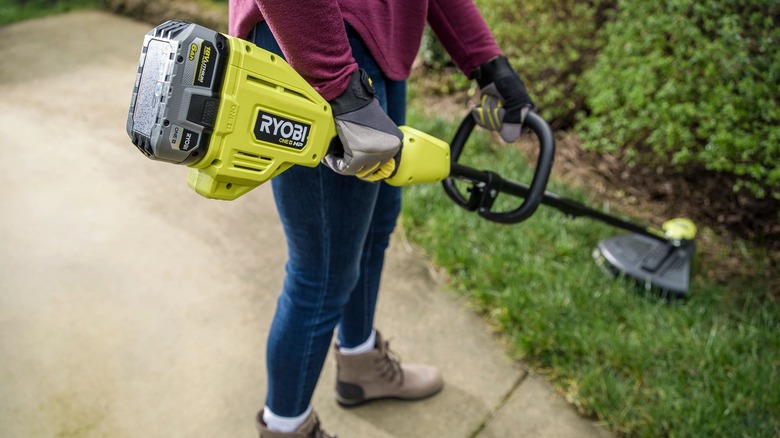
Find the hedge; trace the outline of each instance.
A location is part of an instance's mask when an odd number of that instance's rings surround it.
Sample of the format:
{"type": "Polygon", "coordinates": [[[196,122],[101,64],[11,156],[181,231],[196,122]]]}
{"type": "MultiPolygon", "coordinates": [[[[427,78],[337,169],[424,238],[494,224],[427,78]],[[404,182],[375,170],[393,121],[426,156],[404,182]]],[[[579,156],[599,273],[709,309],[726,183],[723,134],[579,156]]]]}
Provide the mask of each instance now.
{"type": "MultiPolygon", "coordinates": [[[[585,149],[621,155],[629,165],[651,167],[662,173],[691,173],[703,168],[737,182],[727,189],[742,190],[757,198],[773,197],[780,200],[780,129],[780,0],[712,0],[703,2],[690,0],[597,0],[585,1],[563,0],[475,0],[505,54],[524,79],[540,111],[555,128],[574,130],[582,136],[585,149]]],[[[422,58],[431,66],[438,69],[446,56],[431,37],[423,42],[422,58]]]]}
{"type": "Polygon", "coordinates": [[[619,2],[618,15],[602,29],[608,39],[593,67],[586,72],[578,84],[579,92],[586,95],[586,110],[578,127],[588,149],[617,152],[633,163],[648,165],[661,165],[676,168],[691,164],[738,177],[734,189],[747,188],[755,197],[780,196],[780,169],[776,166],[780,158],[780,64],[780,3],[776,0],[722,0],[699,2],[688,0],[666,0],[651,2],[636,0],[619,2]]]}
{"type": "MultiPolygon", "coordinates": [[[[583,109],[585,96],[579,90],[577,85],[583,72],[592,65],[604,41],[598,31],[611,15],[618,0],[596,0],[588,2],[565,0],[542,1],[538,0],[519,1],[515,0],[475,0],[477,5],[503,51],[525,82],[541,113],[555,128],[566,129],[573,127],[577,113],[583,109]]],[[[434,73],[452,65],[446,53],[430,32],[426,32],[421,46],[421,58],[434,73]]],[[[467,88],[471,85],[456,74],[453,78],[445,75],[438,78],[441,83],[436,91],[446,93],[459,88],[467,88]]]]}

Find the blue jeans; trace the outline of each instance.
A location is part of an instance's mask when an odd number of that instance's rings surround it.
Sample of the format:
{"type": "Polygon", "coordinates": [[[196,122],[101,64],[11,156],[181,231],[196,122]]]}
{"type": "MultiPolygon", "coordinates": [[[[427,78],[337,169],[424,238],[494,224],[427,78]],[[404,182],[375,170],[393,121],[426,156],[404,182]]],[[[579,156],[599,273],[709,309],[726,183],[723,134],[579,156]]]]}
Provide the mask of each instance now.
{"type": "MultiPolygon", "coordinates": [[[[286,275],[267,343],[267,360],[268,388],[266,404],[277,415],[291,417],[301,415],[308,407],[330,345],[334,329],[338,326],[338,341],[343,347],[354,347],[367,340],[373,329],[374,314],[385,251],[401,207],[401,189],[382,183],[367,183],[355,177],[339,175],[323,165],[313,168],[295,166],[272,180],[273,193],[287,239],[288,251],[286,275]]],[[[354,59],[371,77],[382,107],[399,126],[405,122],[406,104],[406,82],[387,80],[358,36],[347,24],[347,29],[354,59]]],[[[256,27],[253,37],[257,45],[281,56],[281,51],[267,25],[262,23],[256,27]]]]}

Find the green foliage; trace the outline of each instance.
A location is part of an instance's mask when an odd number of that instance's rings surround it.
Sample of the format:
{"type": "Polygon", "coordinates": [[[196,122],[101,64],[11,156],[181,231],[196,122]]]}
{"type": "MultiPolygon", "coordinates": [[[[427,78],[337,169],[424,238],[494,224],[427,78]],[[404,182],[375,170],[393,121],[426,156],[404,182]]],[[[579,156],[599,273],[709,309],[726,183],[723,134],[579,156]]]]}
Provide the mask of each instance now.
{"type": "Polygon", "coordinates": [[[524,80],[543,117],[552,123],[554,127],[567,128],[572,126],[577,112],[581,110],[586,96],[578,86],[581,74],[590,67],[604,42],[599,30],[614,11],[616,0],[595,0],[587,1],[565,0],[477,0],[477,4],[501,48],[524,80]]]}
{"type": "MultiPolygon", "coordinates": [[[[524,361],[551,380],[583,414],[596,416],[613,431],[630,436],[727,436],[752,437],[777,436],[780,432],[780,392],[771,389],[780,385],[780,309],[771,297],[771,282],[747,277],[738,284],[708,282],[708,268],[694,263],[691,296],[686,302],[667,303],[640,293],[629,283],[608,278],[594,263],[590,253],[598,241],[616,234],[617,230],[587,219],[566,220],[554,210],[543,207],[527,221],[511,226],[492,224],[451,204],[439,185],[421,185],[406,189],[402,221],[407,237],[449,273],[450,287],[463,293],[498,327],[524,361]]],[[[530,174],[522,155],[514,149],[491,142],[489,136],[475,135],[466,147],[460,162],[478,168],[495,170],[504,177],[528,182],[530,174]]],[[[454,129],[411,110],[409,123],[442,138],[449,138],[454,129]]],[[[552,180],[550,190],[576,200],[585,197],[552,180]]],[[[756,271],[772,268],[770,256],[750,255],[756,271]]]]}
{"type": "MultiPolygon", "coordinates": [[[[554,128],[573,128],[583,135],[587,149],[620,155],[631,165],[651,166],[663,172],[694,172],[702,167],[737,180],[734,190],[743,189],[756,197],[773,196],[780,200],[780,84],[780,3],[776,0],[713,0],[705,2],[690,0],[665,0],[654,2],[635,0],[552,0],[475,0],[498,42],[526,83],[541,112],[554,128]]],[[[446,55],[429,36],[423,43],[422,58],[435,69],[446,65],[446,55]]],[[[442,87],[444,92],[454,89],[449,83],[442,87]]]]}
{"type": "Polygon", "coordinates": [[[469,79],[461,73],[444,49],[429,27],[426,28],[422,38],[419,56],[425,66],[426,69],[423,81],[427,90],[440,95],[447,95],[457,91],[462,91],[469,90],[473,85],[469,79]]]}
{"type": "Polygon", "coordinates": [[[656,2],[626,0],[620,2],[619,13],[603,30],[608,39],[593,68],[587,71],[579,85],[579,92],[586,94],[589,111],[579,126],[589,149],[621,153],[633,163],[670,166],[701,165],[711,170],[739,176],[738,188],[745,186],[759,198],[774,191],[774,196],[780,197],[780,103],[780,2],[773,0],[724,0],[701,2],[690,0],[665,0],[656,2]]]}
{"type": "Polygon", "coordinates": [[[102,6],[105,2],[101,0],[0,0],[0,25],[8,24],[18,21],[60,13],[77,9],[102,6]]]}
{"type": "MultiPolygon", "coordinates": [[[[577,85],[581,75],[593,62],[595,55],[604,43],[598,30],[611,14],[617,0],[595,0],[586,2],[571,0],[530,0],[519,2],[515,0],[476,0],[477,5],[501,48],[526,84],[542,116],[558,128],[570,128],[574,122],[577,112],[582,109],[585,96],[578,90],[577,85]]],[[[426,32],[421,47],[421,59],[434,71],[453,66],[447,54],[431,32],[426,32]]],[[[468,88],[469,83],[456,80],[455,87],[446,84],[445,90],[468,88]]],[[[439,82],[448,82],[445,77],[439,82]]]]}

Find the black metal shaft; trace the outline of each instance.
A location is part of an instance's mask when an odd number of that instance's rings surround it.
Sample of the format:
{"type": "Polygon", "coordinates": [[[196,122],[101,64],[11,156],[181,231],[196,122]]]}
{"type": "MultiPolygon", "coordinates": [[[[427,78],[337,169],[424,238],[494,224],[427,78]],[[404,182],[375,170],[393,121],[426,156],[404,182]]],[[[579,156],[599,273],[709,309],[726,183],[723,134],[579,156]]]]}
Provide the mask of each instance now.
{"type": "MultiPolygon", "coordinates": [[[[644,235],[663,241],[668,240],[652,232],[647,228],[621,219],[586,206],[576,201],[561,197],[556,194],[545,191],[541,200],[541,204],[552,207],[571,217],[579,217],[583,216],[598,220],[607,224],[627,231],[644,235]]],[[[467,180],[473,183],[488,183],[489,178],[496,178],[495,174],[491,174],[457,163],[451,163],[450,177],[467,180]]],[[[530,189],[527,185],[513,181],[501,179],[500,192],[505,193],[521,198],[527,197],[530,189]]]]}

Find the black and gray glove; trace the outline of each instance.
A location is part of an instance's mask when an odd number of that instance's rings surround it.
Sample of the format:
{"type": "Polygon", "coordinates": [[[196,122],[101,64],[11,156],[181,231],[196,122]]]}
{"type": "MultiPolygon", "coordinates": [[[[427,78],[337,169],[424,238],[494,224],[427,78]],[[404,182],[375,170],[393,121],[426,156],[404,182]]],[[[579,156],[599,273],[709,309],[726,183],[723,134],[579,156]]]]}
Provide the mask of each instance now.
{"type": "Polygon", "coordinates": [[[395,172],[400,156],[403,134],[397,126],[382,109],[376,96],[370,79],[364,70],[358,70],[352,76],[346,90],[340,96],[330,101],[341,146],[333,142],[323,161],[330,168],[342,175],[354,175],[366,181],[376,181],[390,177],[395,172]]]}
{"type": "Polygon", "coordinates": [[[481,65],[471,72],[471,78],[476,79],[480,89],[480,105],[472,109],[472,114],[478,124],[487,129],[498,131],[503,140],[509,143],[516,141],[520,135],[523,122],[529,110],[533,109],[535,106],[519,76],[511,66],[506,57],[499,56],[481,65]]]}

